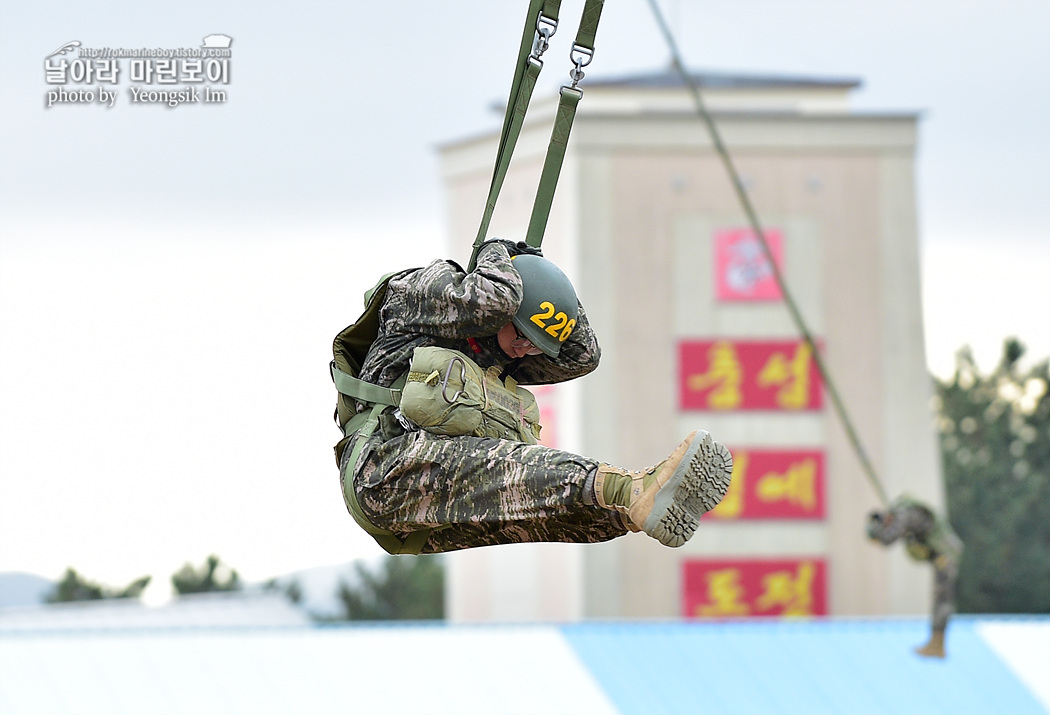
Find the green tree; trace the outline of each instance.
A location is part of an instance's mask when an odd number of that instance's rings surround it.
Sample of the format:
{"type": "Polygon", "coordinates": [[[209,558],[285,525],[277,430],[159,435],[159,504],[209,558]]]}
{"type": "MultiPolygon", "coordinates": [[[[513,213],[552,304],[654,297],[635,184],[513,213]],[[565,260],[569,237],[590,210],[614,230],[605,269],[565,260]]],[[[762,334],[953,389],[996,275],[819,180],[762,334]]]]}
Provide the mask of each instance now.
{"type": "Polygon", "coordinates": [[[46,597],[46,602],[51,603],[107,599],[114,598],[139,598],[151,580],[151,576],[143,576],[123,588],[111,588],[86,579],[73,568],[69,567],[54,588],[46,597]]]}
{"type": "Polygon", "coordinates": [[[1025,347],[1015,339],[1006,340],[1000,364],[988,375],[981,374],[969,349],[959,351],[955,373],[950,379],[936,381],[944,474],[950,520],[965,545],[957,590],[957,607],[960,612],[1010,613],[1050,613],[1050,393],[1050,362],[1043,362],[1024,372],[1018,364],[1025,347]]]}
{"type": "Polygon", "coordinates": [[[198,568],[187,562],[179,571],[172,575],[171,580],[176,592],[181,595],[196,593],[232,591],[241,589],[240,578],[237,571],[223,564],[218,556],[212,555],[206,559],[205,563],[198,568]]]}
{"type": "Polygon", "coordinates": [[[444,618],[444,571],[441,559],[435,555],[387,556],[374,572],[359,563],[354,564],[358,583],[353,587],[344,580],[340,581],[338,596],[345,609],[345,618],[349,620],[415,620],[444,618]]]}

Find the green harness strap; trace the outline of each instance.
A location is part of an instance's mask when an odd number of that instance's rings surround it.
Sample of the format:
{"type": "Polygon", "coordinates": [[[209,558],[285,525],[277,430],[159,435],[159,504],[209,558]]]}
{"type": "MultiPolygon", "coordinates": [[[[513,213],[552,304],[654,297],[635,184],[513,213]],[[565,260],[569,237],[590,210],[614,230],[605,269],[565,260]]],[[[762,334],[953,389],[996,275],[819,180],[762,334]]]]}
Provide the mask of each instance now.
{"type": "Polygon", "coordinates": [[[539,247],[543,239],[558,179],[566,151],[570,132],[578,104],[583,95],[579,90],[571,87],[562,87],[560,91],[560,99],[548,151],[545,160],[526,236],[526,243],[530,246],[539,247]]]}
{"type": "MultiPolygon", "coordinates": [[[[540,59],[556,29],[560,0],[531,0],[508,102],[487,201],[467,271],[474,270],[480,247],[487,237],[492,216],[528,107],[542,63],[540,59]]],[[[604,0],[586,0],[579,29],[570,56],[575,68],[570,73],[572,85],[561,89],[559,104],[526,238],[528,244],[537,247],[541,244],[565,154],[570,131],[582,92],[575,87],[584,74],[582,68],[590,63],[594,50],[594,40],[604,0]]]]}
{"type": "MultiPolygon", "coordinates": [[[[350,513],[359,526],[373,537],[384,550],[391,554],[420,554],[431,533],[447,527],[428,528],[412,532],[402,539],[393,532],[377,527],[371,523],[365,514],[357,498],[353,482],[357,463],[364,446],[379,424],[379,416],[386,408],[398,404],[381,399],[374,402],[370,410],[359,413],[346,422],[343,428],[345,437],[355,432],[359,434],[358,438],[343,471],[343,492],[350,513]]],[[[372,385],[376,390],[385,391],[390,394],[396,394],[399,402],[401,390],[407,380],[407,373],[395,381],[390,389],[382,388],[372,385]]],[[[343,375],[359,384],[370,385],[368,383],[343,375]]],[[[339,379],[336,380],[337,389],[342,390],[339,379]]]]}
{"type": "Polygon", "coordinates": [[[561,0],[531,0],[527,15],[506,109],[496,160],[485,209],[474,245],[474,251],[470,261],[468,271],[474,269],[479,248],[486,238],[491,219],[535,86],[539,74],[543,64],[540,58],[547,48],[549,39],[556,31],[561,0]]]}
{"type": "Polygon", "coordinates": [[[573,84],[561,88],[558,108],[526,236],[526,244],[539,248],[542,242],[578,104],[583,94],[576,86],[584,76],[583,67],[587,66],[593,57],[595,38],[604,0],[586,0],[577,35],[570,55],[575,67],[569,74],[573,84]]]}
{"type": "MultiPolygon", "coordinates": [[[[363,402],[374,403],[384,406],[396,406],[400,403],[401,390],[393,387],[385,388],[366,381],[361,380],[346,373],[336,366],[334,360],[330,365],[331,375],[338,392],[363,402]]],[[[360,413],[348,419],[348,424],[365,413],[360,413]]],[[[349,430],[344,427],[344,434],[349,434],[349,430]]]]}

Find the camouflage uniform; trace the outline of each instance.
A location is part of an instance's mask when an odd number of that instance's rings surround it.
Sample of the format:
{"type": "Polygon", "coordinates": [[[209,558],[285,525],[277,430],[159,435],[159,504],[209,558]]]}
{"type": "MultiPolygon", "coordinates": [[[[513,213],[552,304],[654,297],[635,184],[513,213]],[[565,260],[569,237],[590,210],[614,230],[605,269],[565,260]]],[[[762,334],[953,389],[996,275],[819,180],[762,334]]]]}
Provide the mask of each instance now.
{"type": "MultiPolygon", "coordinates": [[[[599,462],[556,449],[505,440],[470,436],[446,437],[407,428],[390,407],[380,417],[379,428],[367,439],[353,475],[346,474],[346,463],[359,435],[355,434],[343,447],[339,465],[344,489],[352,488],[370,523],[402,537],[419,529],[433,529],[422,552],[438,552],[503,543],[547,541],[570,542],[599,542],[627,533],[617,514],[594,504],[589,486],[599,462]]],[[[361,368],[360,378],[387,387],[408,370],[414,348],[424,346],[452,348],[468,355],[482,368],[497,365],[521,384],[551,384],[590,374],[597,366],[601,351],[581,305],[576,327],[563,344],[557,359],[542,355],[513,359],[501,350],[495,335],[515,315],[523,296],[522,283],[505,246],[493,243],[482,248],[475,271],[467,274],[452,261],[439,261],[390,281],[380,313],[379,333],[361,368]]]]}
{"type": "Polygon", "coordinates": [[[900,538],[904,539],[907,552],[914,560],[931,562],[935,570],[935,590],[931,629],[944,632],[950,615],[954,612],[954,591],[963,545],[946,520],[936,516],[930,508],[910,497],[904,496],[896,500],[887,512],[873,514],[868,527],[870,536],[885,545],[891,544],[900,538]]]}

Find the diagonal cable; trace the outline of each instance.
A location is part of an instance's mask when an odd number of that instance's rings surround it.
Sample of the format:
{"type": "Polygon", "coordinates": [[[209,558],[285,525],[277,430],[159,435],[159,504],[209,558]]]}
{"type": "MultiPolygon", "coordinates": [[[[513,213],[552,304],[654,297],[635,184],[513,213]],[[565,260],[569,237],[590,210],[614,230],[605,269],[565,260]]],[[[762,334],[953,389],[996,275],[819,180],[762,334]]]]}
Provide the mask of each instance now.
{"type": "Polygon", "coordinates": [[[692,96],[698,112],[706,126],[752,229],[758,239],[793,320],[802,337],[808,346],[837,415],[868,480],[885,506],[889,504],[887,496],[848,413],[823,359],[776,262],[763,232],[756,212],[751,203],[741,179],[706,107],[694,79],[685,69],[672,34],[655,0],[648,0],[650,6],[671,53],[672,64],[692,96]]]}

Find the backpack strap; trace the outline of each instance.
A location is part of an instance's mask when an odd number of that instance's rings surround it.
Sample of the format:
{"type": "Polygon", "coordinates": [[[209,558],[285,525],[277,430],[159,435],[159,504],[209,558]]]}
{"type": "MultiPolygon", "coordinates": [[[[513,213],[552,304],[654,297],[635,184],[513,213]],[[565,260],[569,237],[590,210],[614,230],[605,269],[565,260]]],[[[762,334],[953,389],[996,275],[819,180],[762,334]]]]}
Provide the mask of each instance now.
{"type": "Polygon", "coordinates": [[[340,393],[362,402],[378,404],[384,406],[396,406],[400,403],[401,389],[392,387],[386,388],[357,378],[339,369],[334,360],[330,364],[331,375],[336,388],[340,393]]]}

